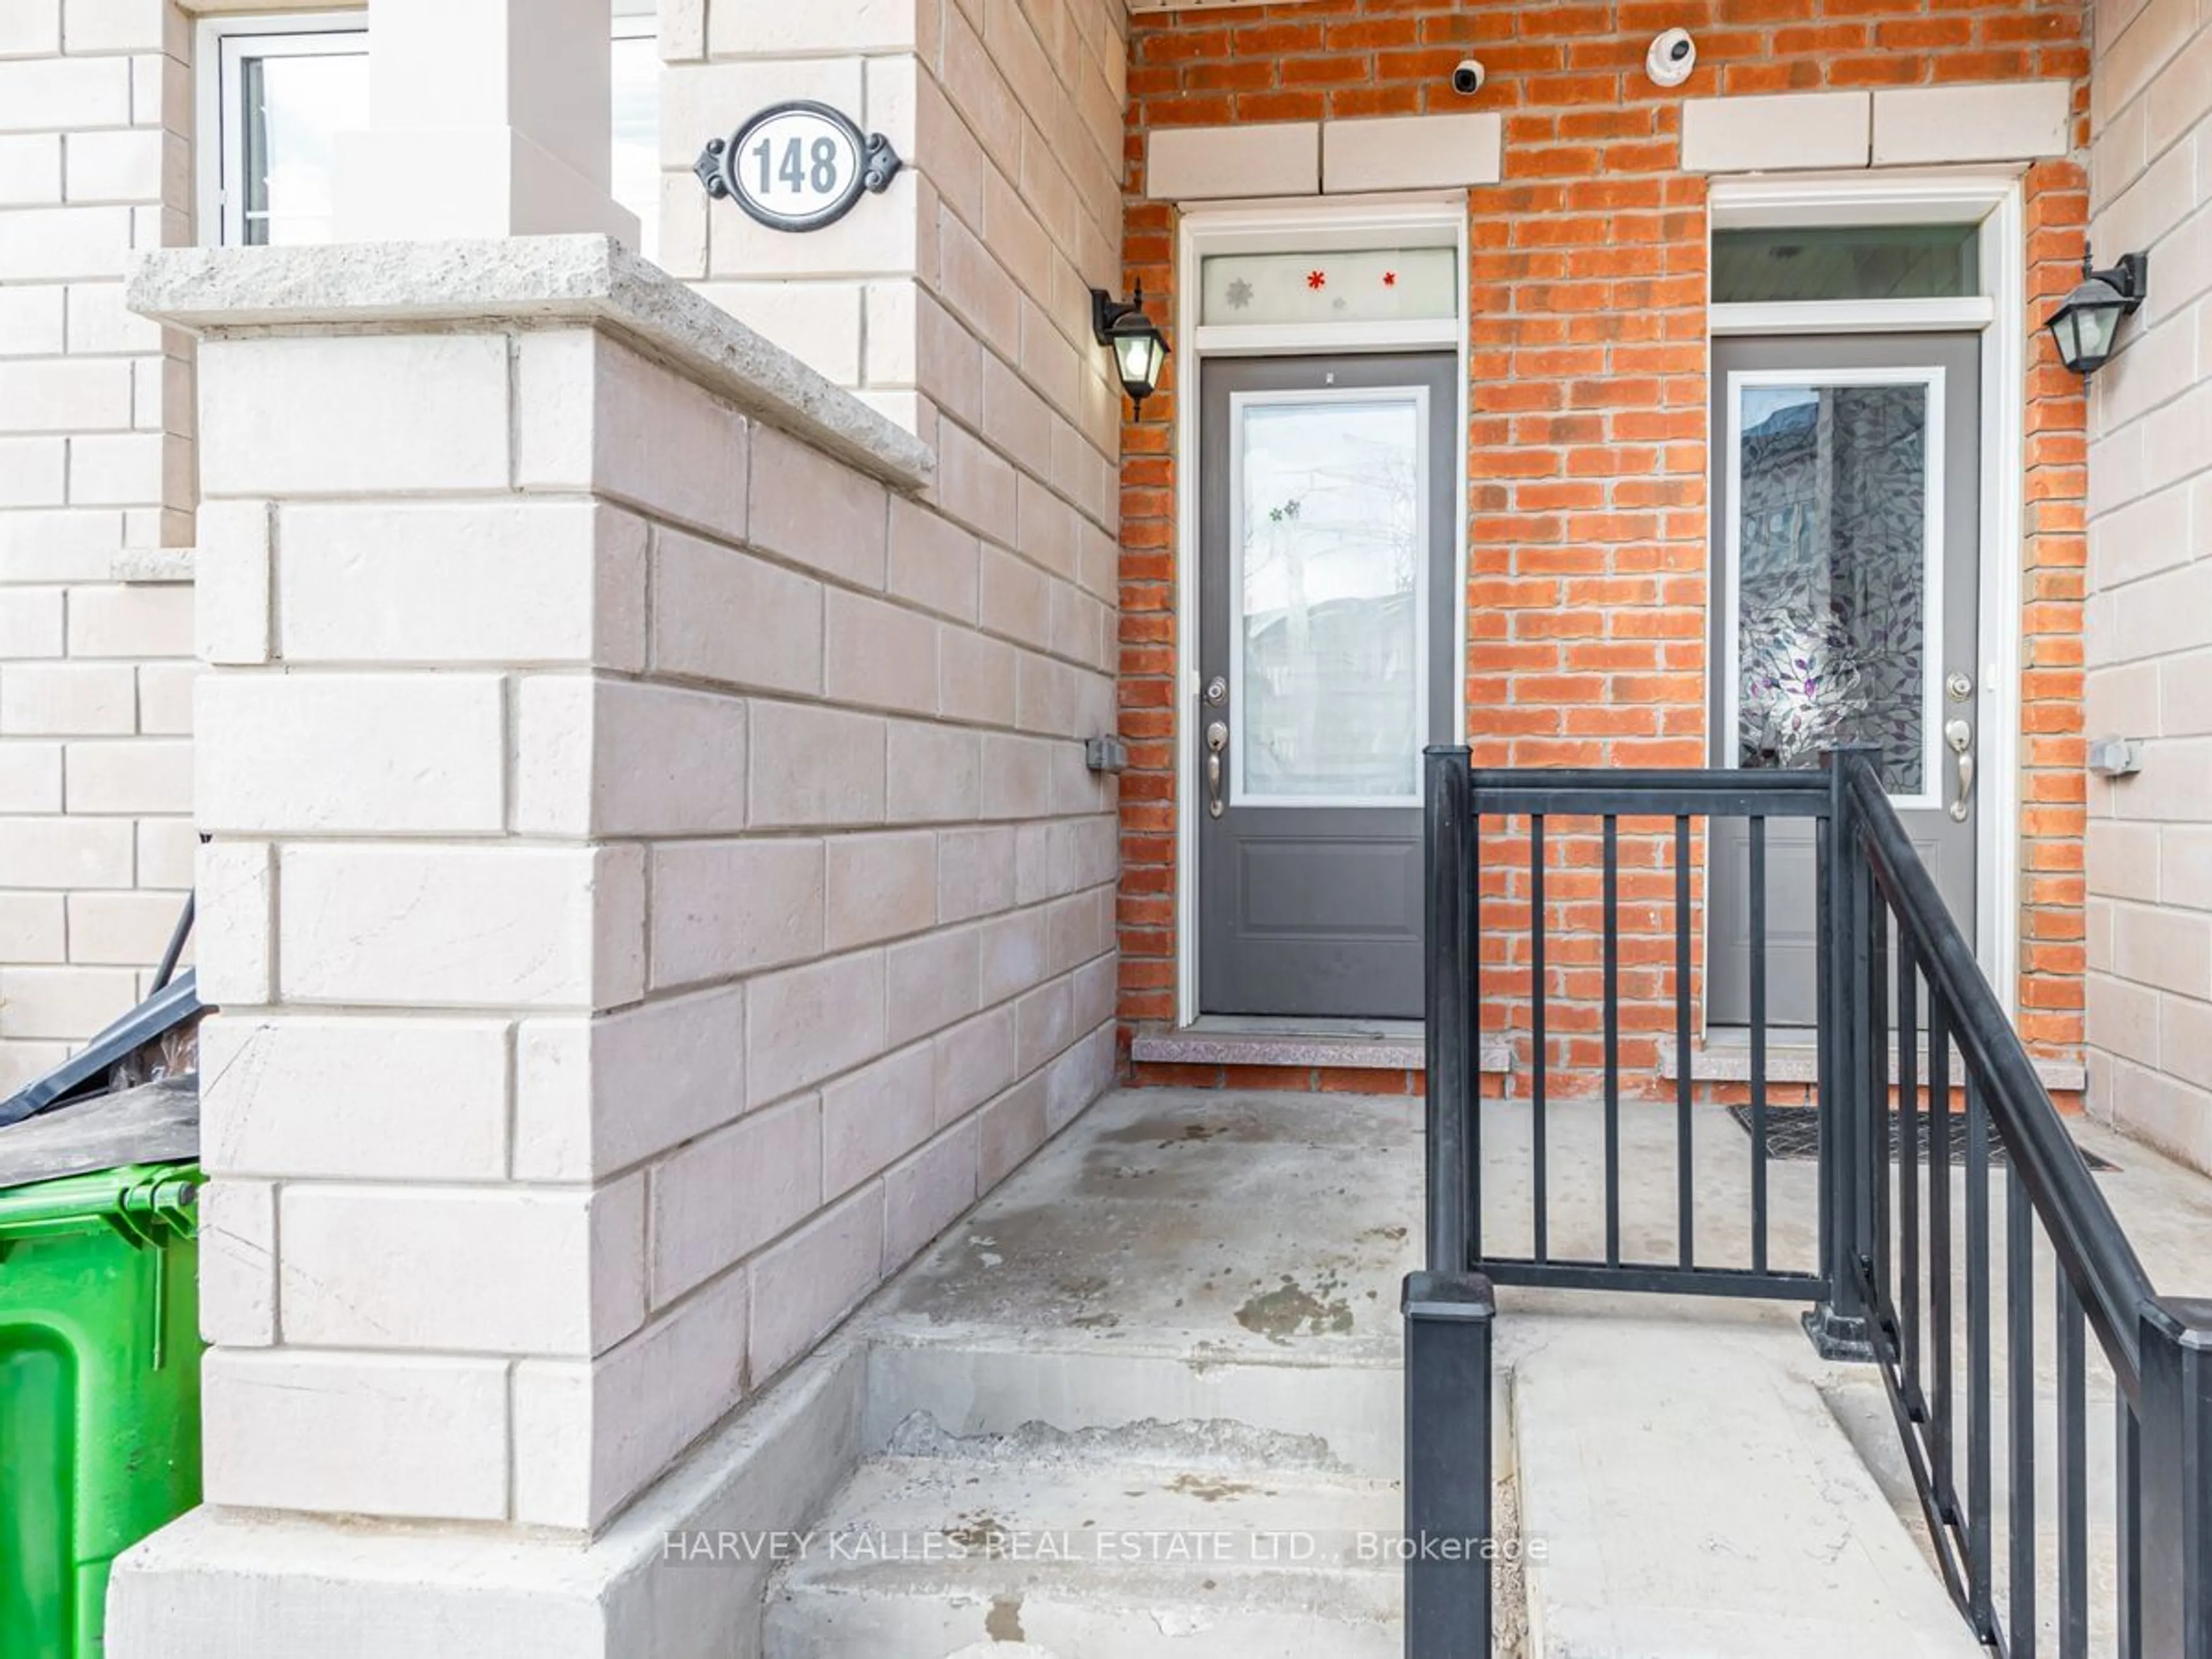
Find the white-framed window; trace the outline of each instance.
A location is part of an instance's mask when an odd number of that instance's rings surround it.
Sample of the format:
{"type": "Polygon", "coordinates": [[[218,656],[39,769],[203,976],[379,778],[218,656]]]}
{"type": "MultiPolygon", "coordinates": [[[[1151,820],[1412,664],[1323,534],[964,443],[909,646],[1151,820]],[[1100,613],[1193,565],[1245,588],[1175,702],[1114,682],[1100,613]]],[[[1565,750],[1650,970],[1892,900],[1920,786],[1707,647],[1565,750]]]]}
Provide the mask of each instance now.
{"type": "Polygon", "coordinates": [[[204,21],[198,43],[203,241],[228,246],[286,245],[328,241],[333,232],[337,134],[369,125],[367,15],[352,13],[224,17],[204,21]]]}
{"type": "Polygon", "coordinates": [[[660,61],[656,0],[615,0],[612,49],[612,154],[611,194],[616,201],[635,215],[640,223],[639,250],[653,259],[659,258],[662,180],[659,143],[660,61]]]}
{"type": "MultiPolygon", "coordinates": [[[[198,45],[199,71],[201,241],[221,246],[288,245],[327,241],[332,237],[337,136],[369,125],[368,34],[366,12],[226,15],[204,20],[198,45]]],[[[640,219],[640,249],[651,257],[658,247],[661,184],[659,138],[660,61],[653,0],[616,0],[612,46],[612,195],[640,219]]]]}

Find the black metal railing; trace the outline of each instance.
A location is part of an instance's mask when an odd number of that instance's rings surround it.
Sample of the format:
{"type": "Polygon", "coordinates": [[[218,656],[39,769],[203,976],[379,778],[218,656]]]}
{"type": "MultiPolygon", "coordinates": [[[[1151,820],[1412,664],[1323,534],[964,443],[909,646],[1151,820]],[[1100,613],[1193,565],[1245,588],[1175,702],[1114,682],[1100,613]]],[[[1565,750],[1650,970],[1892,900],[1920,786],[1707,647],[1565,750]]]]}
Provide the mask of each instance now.
{"type": "MultiPolygon", "coordinates": [[[[1832,782],[1822,773],[1472,769],[1465,750],[1429,751],[1426,851],[1429,876],[1427,1056],[1435,1138],[1429,1147],[1431,1261],[1465,1261],[1498,1284],[1818,1300],[1826,1281],[1813,1263],[1782,1269],[1773,1263],[1766,1165],[1768,1121],[1766,858],[1770,823],[1812,821],[1824,836],[1835,808],[1832,782]],[[1696,840],[1723,821],[1743,823],[1751,875],[1748,1213],[1743,1249],[1731,1255],[1700,1245],[1691,1051],[1694,1023],[1696,840]],[[1559,1249],[1553,1208],[1551,967],[1555,946],[1547,887],[1591,869],[1554,854],[1571,828],[1594,848],[1600,898],[1597,990],[1602,1045],[1598,1066],[1584,1069],[1600,1101],[1601,1232],[1584,1253],[1559,1249]],[[1635,844],[1653,853],[1638,873],[1664,877],[1668,898],[1643,906],[1647,921],[1664,912],[1668,988],[1633,999],[1647,1014],[1664,1002],[1675,1045],[1671,1261],[1638,1252],[1624,1234],[1622,855],[1625,821],[1635,844]],[[1509,972],[1528,988],[1530,1213],[1525,1253],[1509,1253],[1492,1239],[1484,1202],[1481,1118],[1466,1109],[1485,994],[1484,906],[1473,897],[1493,875],[1527,949],[1509,972]]],[[[1825,1263],[1833,1218],[1824,1209],[1818,1219],[1825,1263]]],[[[1825,1026],[1816,1036],[1824,1068],[1835,1043],[1825,1026]]]]}
{"type": "Polygon", "coordinates": [[[1843,1084],[1863,1157],[1840,1183],[1853,1194],[1850,1296],[1863,1315],[1945,1582],[1979,1638],[2008,1659],[2212,1656],[2212,1304],[2160,1300],[1863,754],[1841,756],[1843,856],[1827,875],[1843,921],[1831,939],[1847,1033],[1843,1084]],[[2112,1376],[2110,1498],[2092,1504],[2090,1352],[2087,1333],[2112,1376]],[[1898,1076],[1896,1158],[1881,1121],[1891,1065],[1898,1076]],[[1954,1108],[1965,1130],[1957,1194],[1947,1158],[1954,1108]],[[2092,1577],[2112,1583],[2110,1599],[2091,1596],[2092,1577]]]}
{"type": "MultiPolygon", "coordinates": [[[[1862,750],[1837,750],[1817,772],[1495,771],[1474,769],[1464,748],[1427,755],[1427,1273],[1408,1282],[1408,1531],[1440,1521],[1488,1533],[1489,1283],[1811,1301],[1805,1324],[1823,1353],[1878,1364],[1944,1581],[1978,1638],[2006,1658],[2212,1659],[2212,1303],[2159,1298],[1862,750]],[[1744,1245],[1733,1255],[1708,1248],[1713,1194],[1701,1210],[1692,1071],[1698,836],[1720,823],[1743,837],[1748,879],[1748,1159],[1723,1229],[1744,1245]],[[1812,822],[1819,1164],[1790,1236],[1812,1239],[1808,1261],[1776,1265],[1769,1176],[1768,856],[1772,821],[1812,822]],[[1595,824],[1601,1044],[1593,1078],[1601,1199],[1594,1249],[1560,1249],[1551,1204],[1558,1176],[1548,1012],[1567,929],[1553,933],[1547,890],[1588,870],[1547,854],[1577,820],[1595,824]],[[1487,965],[1501,983],[1527,988],[1531,1208],[1525,1254],[1488,1248],[1477,1063],[1487,965]],[[1651,1028],[1655,1003],[1668,1004],[1674,1037],[1672,1258],[1635,1247],[1624,1226],[1623,1006],[1651,1028]],[[1671,902],[1638,905],[1642,935],[1668,934],[1667,975],[1623,996],[1623,828],[1649,855],[1636,866],[1645,894],[1661,868],[1671,876],[1671,902]],[[2109,1467],[2089,1456],[2094,1384],[2088,1334],[2111,1379],[2114,1421],[2109,1467]],[[1477,1304],[1455,1348],[1439,1343],[1438,1312],[1477,1304]],[[1484,936],[1485,903],[1518,923],[1504,941],[1484,936]],[[2038,1260],[2051,1276],[2048,1318],[2038,1316],[2038,1260]],[[1479,1330],[1482,1379],[1472,1380],[1469,1330],[1479,1330]],[[1955,1115],[1965,1146],[1955,1170],[1950,1155],[1955,1115]],[[1478,1437],[1481,1509],[1471,1522],[1478,1437]]],[[[1413,1553],[1407,1571],[1407,1653],[1427,1659],[1488,1652],[1490,1577],[1448,1577],[1413,1553]]]]}

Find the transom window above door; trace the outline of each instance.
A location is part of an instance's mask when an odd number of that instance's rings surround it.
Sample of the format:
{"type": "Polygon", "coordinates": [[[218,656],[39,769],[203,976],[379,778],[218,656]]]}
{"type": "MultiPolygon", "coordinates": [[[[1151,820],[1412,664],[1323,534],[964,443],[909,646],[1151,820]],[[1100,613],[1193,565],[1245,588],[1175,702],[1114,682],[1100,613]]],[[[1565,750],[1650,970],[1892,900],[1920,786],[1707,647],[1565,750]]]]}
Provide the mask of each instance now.
{"type": "Polygon", "coordinates": [[[1216,254],[1201,260],[1200,325],[1327,324],[1453,319],[1457,313],[1456,257],[1447,246],[1350,251],[1216,254]]]}
{"type": "Polygon", "coordinates": [[[1955,299],[1979,295],[1978,224],[1964,222],[1778,228],[1722,228],[1713,234],[1711,274],[1712,300],[1717,304],[1887,300],[1955,299]]]}

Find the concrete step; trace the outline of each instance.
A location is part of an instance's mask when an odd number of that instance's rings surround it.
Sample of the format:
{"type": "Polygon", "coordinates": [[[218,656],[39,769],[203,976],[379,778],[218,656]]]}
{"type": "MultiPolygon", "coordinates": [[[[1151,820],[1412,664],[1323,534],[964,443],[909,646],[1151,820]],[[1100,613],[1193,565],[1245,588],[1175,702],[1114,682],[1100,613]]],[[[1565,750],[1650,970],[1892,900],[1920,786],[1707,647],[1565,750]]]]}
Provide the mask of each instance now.
{"type": "Polygon", "coordinates": [[[763,1631],[765,1659],[945,1659],[982,1643],[992,1655],[1030,1653],[1043,1659],[1395,1659],[1401,1649],[1399,1568],[1382,1553],[1361,1550],[1361,1540],[1395,1534],[1401,1519],[1395,1483],[1346,1470],[1318,1440],[1223,1421],[1139,1424],[1070,1432],[1031,1424],[1011,1434],[955,1437],[921,1413],[899,1425],[887,1453],[865,1461],[816,1526],[803,1556],[784,1568],[769,1589],[763,1631]]]}
{"type": "Polygon", "coordinates": [[[1346,1472],[1394,1479],[1402,1468],[1403,1370],[1395,1362],[1314,1365],[1274,1363],[1258,1355],[1171,1341],[1147,1342],[1145,1334],[1042,1329],[996,1340],[990,1332],[925,1332],[886,1322],[869,1351],[869,1385],[861,1431],[864,1446],[881,1449],[906,1418],[924,1411],[954,1434],[969,1437],[1006,1434],[1041,1421],[1070,1431],[1109,1429],[1148,1419],[1169,1423],[1224,1420],[1316,1443],[1332,1466],[1346,1472]]]}
{"type": "Polygon", "coordinates": [[[1540,1331],[1521,1330],[1510,1368],[1532,1659],[1967,1659],[1984,1655],[1909,1531],[1824,1399],[1823,1387],[1863,1376],[1862,1368],[1825,1365],[1797,1333],[1616,1319],[1543,1321],[1540,1331]]]}

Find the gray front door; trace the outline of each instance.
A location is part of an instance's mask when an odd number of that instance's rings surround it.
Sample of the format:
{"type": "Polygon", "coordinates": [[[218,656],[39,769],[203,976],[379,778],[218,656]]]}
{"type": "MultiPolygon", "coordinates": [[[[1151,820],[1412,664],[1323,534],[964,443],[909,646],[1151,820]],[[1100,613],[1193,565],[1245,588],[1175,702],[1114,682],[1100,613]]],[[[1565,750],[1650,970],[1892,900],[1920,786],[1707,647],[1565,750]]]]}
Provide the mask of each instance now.
{"type": "MultiPolygon", "coordinates": [[[[1983,687],[1978,618],[1979,338],[1969,334],[1723,339],[1714,344],[1713,727],[1718,766],[1814,767],[1821,749],[1844,742],[1875,744],[1890,796],[1962,931],[1974,937],[1978,797],[1972,787],[1983,687]]],[[[1767,833],[1768,1021],[1808,1026],[1815,1022],[1814,857],[1808,825],[1775,823],[1767,833]]],[[[1713,830],[1709,1024],[1749,1022],[1748,833],[1741,822],[1713,830]]]]}
{"type": "Polygon", "coordinates": [[[1206,1013],[1419,1018],[1422,1010],[1421,748],[1451,738],[1456,483],[1455,358],[1449,355],[1212,360],[1201,369],[1200,684],[1191,727],[1199,805],[1200,1009],[1206,1013]]]}

